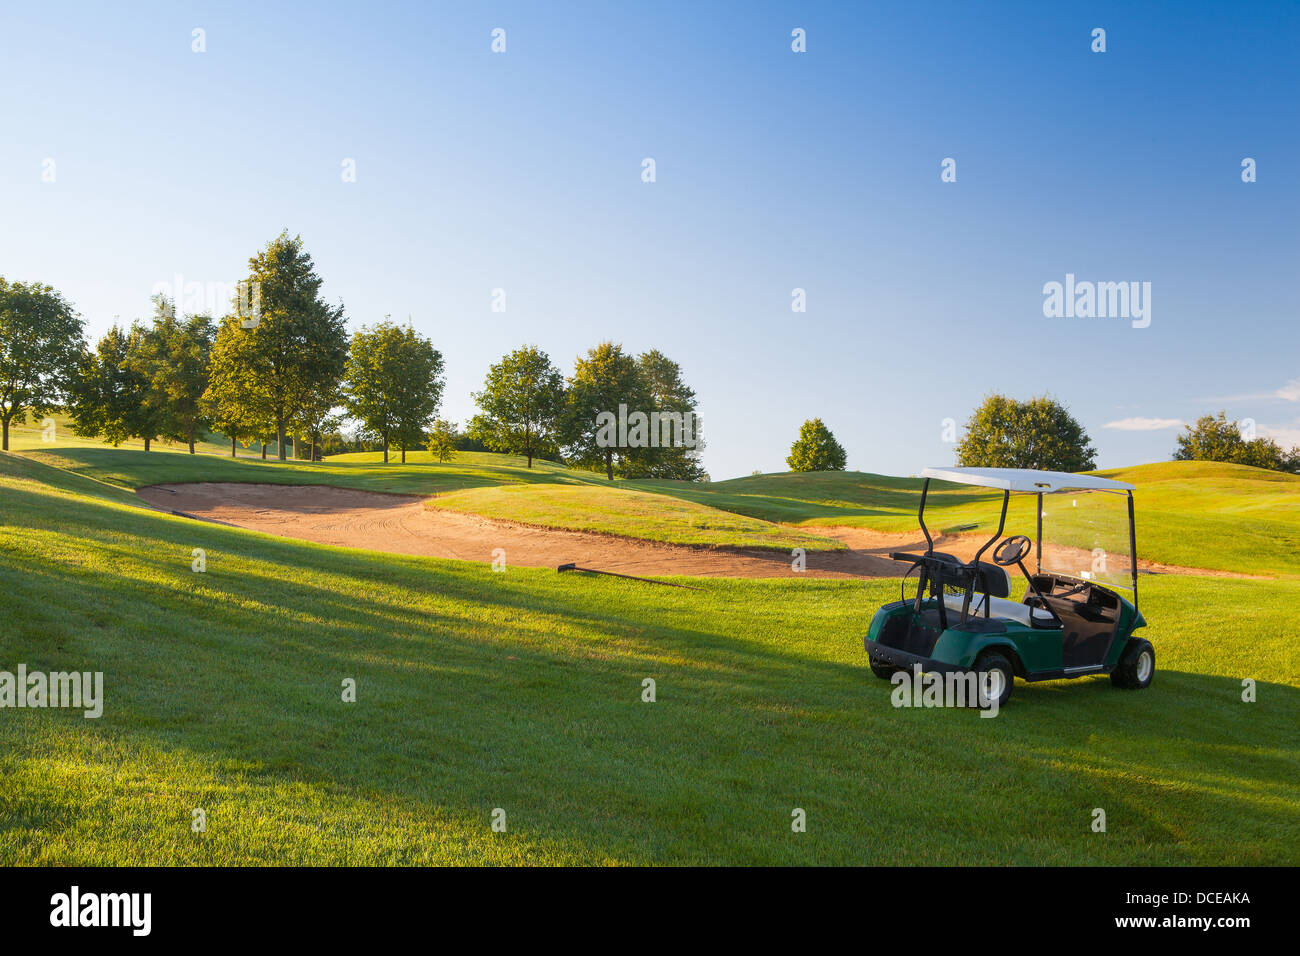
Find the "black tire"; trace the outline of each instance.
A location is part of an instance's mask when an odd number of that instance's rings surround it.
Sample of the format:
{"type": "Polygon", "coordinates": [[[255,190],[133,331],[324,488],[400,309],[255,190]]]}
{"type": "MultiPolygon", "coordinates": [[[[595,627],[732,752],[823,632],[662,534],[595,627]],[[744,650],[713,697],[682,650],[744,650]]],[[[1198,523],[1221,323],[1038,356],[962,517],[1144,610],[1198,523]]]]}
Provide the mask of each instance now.
{"type": "Polygon", "coordinates": [[[874,659],[869,659],[870,668],[873,674],[879,678],[886,680],[890,680],[898,668],[878,662],[874,659]]]}
{"type": "Polygon", "coordinates": [[[1150,685],[1154,677],[1155,665],[1155,656],[1153,646],[1145,639],[1133,639],[1125,650],[1116,667],[1109,676],[1114,687],[1125,689],[1143,689],[1150,685]]]}
{"type": "Polygon", "coordinates": [[[980,699],[976,704],[983,709],[982,701],[985,691],[985,675],[994,672],[999,672],[1000,692],[997,696],[997,705],[999,709],[1005,705],[1011,695],[1014,681],[1014,669],[1010,661],[1000,653],[990,651],[984,653],[977,659],[974,669],[979,677],[979,687],[980,699]]]}

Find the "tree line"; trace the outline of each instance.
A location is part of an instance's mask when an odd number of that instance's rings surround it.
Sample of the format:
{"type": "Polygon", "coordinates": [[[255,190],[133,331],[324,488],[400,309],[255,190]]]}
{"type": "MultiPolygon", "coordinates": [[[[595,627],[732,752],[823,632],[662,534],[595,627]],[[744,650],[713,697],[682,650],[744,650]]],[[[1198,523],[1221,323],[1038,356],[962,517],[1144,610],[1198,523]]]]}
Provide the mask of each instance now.
{"type": "MultiPolygon", "coordinates": [[[[430,340],[387,319],[347,336],[343,304],[330,304],[320,296],[322,281],[300,239],[284,232],[251,258],[244,293],[223,318],[179,314],[172,299],[155,295],[151,320],[114,325],[91,347],[84,340],[84,323],[69,302],[48,284],[0,281],[0,447],[8,451],[11,424],[61,408],[69,414],[74,432],[118,444],[129,439],[186,443],[191,453],[211,430],[223,434],[235,456],[239,445],[273,447],[284,461],[289,438],[306,441],[313,461],[327,439],[339,451],[344,420],[357,424],[359,442],[382,448],[384,457],[425,447],[441,462],[466,447],[502,452],[551,460],[627,478],[704,479],[695,397],[678,364],[656,349],[635,356],[606,341],[579,357],[567,379],[537,345],[523,345],[489,367],[482,390],[472,394],[478,409],[464,431],[438,416],[445,384],[443,355],[430,340]],[[688,442],[635,441],[639,415],[643,426],[649,413],[652,438],[660,416],[689,417],[688,442]],[[609,422],[618,414],[617,441],[609,422]]],[[[1046,395],[1025,401],[990,394],[971,416],[956,450],[958,465],[1080,471],[1095,468],[1096,450],[1083,427],[1062,403],[1046,395]]],[[[1270,439],[1253,437],[1221,412],[1186,426],[1173,458],[1226,461],[1300,474],[1300,448],[1284,449],[1270,439]]],[[[786,462],[793,471],[844,470],[847,453],[819,418],[805,422],[786,462]]]]}
{"type": "Polygon", "coordinates": [[[426,447],[441,461],[466,445],[525,456],[530,468],[541,457],[624,477],[704,478],[697,425],[690,445],[610,443],[597,426],[597,416],[624,408],[695,416],[697,400],[677,364],[656,349],[636,356],[607,341],[580,357],[567,380],[537,345],[523,345],[490,367],[482,390],[473,394],[479,410],[463,432],[438,416],[445,384],[443,355],[428,338],[386,319],[347,336],[343,304],[328,304],[320,294],[322,281],[300,238],[283,233],[251,258],[245,288],[257,289],[256,296],[241,295],[227,316],[181,315],[172,299],[155,295],[150,320],[114,325],[91,346],[84,339],[84,322],[64,297],[47,284],[0,281],[0,428],[3,448],[8,451],[10,424],[58,409],[66,411],[76,434],[103,438],[115,445],[127,440],[183,442],[191,452],[210,430],[227,437],[234,457],[240,444],[275,448],[279,460],[286,460],[288,439],[307,440],[313,460],[326,437],[338,434],[345,418],[383,449],[385,463],[396,448],[404,463],[408,451],[426,447]]]}

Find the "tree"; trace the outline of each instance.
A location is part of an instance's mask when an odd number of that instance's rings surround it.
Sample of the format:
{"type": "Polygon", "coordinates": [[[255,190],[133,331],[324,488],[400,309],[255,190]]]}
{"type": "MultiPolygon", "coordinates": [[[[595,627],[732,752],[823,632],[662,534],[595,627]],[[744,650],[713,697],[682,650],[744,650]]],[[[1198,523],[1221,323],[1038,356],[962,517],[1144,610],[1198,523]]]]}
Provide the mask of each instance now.
{"type": "Polygon", "coordinates": [[[654,441],[651,446],[632,450],[627,457],[626,476],[699,481],[706,475],[698,457],[704,445],[700,431],[695,392],[685,384],[679,365],[657,349],[639,355],[636,364],[649,400],[650,409],[659,414],[659,421],[670,420],[667,430],[652,423],[650,428],[654,441]],[[672,434],[674,424],[680,420],[684,426],[672,434]]]}
{"type": "Polygon", "coordinates": [[[1006,396],[995,394],[987,397],[967,421],[965,436],[956,449],[958,466],[1018,468],[1069,472],[1087,471],[1095,468],[1096,451],[1083,427],[1069,412],[1066,406],[1046,395],[1021,402],[1006,396]]]}
{"type": "Polygon", "coordinates": [[[295,439],[295,455],[299,452],[297,437],[306,437],[309,443],[307,459],[312,462],[318,460],[318,448],[325,436],[338,431],[342,421],[341,415],[333,414],[336,398],[319,394],[308,404],[304,406],[294,418],[292,422],[295,439]]]}
{"type": "Polygon", "coordinates": [[[389,444],[398,444],[405,464],[407,448],[419,447],[440,403],[443,387],[443,357],[430,341],[418,335],[409,327],[401,328],[386,320],[354,335],[345,370],[345,397],[349,414],[382,439],[385,464],[389,461],[389,444]]]}
{"type": "Polygon", "coordinates": [[[798,439],[793,444],[786,463],[793,472],[804,472],[842,470],[846,469],[846,452],[819,417],[805,421],[801,427],[798,439]]]}
{"type": "Polygon", "coordinates": [[[149,373],[150,363],[146,341],[148,330],[139,323],[134,323],[128,331],[115,324],[97,343],[94,351],[83,355],[75,377],[68,387],[68,404],[74,433],[89,437],[101,436],[115,446],[130,438],[142,438],[146,452],[163,430],[165,410],[161,396],[152,389],[149,373]]]}
{"type": "Polygon", "coordinates": [[[82,321],[70,305],[52,287],[36,283],[8,282],[0,276],[0,448],[8,451],[11,422],[24,423],[28,411],[38,415],[50,411],[63,395],[84,349],[82,321]]]}
{"type": "Polygon", "coordinates": [[[245,361],[248,330],[243,327],[239,316],[231,315],[222,320],[210,351],[208,385],[201,399],[203,414],[212,425],[231,440],[231,456],[236,458],[238,442],[260,441],[270,429],[271,403],[263,383],[245,361]]]}
{"type": "Polygon", "coordinates": [[[318,296],[322,282],[299,236],[291,239],[286,231],[250,260],[249,288],[260,290],[260,311],[244,336],[240,357],[248,373],[257,378],[264,393],[270,420],[274,426],[279,460],[286,460],[285,432],[297,413],[314,395],[335,389],[344,372],[348,349],[342,305],[330,306],[318,296]]]}
{"type": "Polygon", "coordinates": [[[570,380],[562,429],[567,456],[577,464],[594,468],[603,466],[609,480],[613,481],[615,457],[626,458],[629,448],[621,429],[611,428],[608,422],[619,415],[620,409],[643,409],[649,406],[649,397],[635,359],[623,352],[621,346],[605,341],[576,361],[574,375],[570,380]]]}
{"type": "Polygon", "coordinates": [[[456,449],[456,443],[459,437],[456,424],[440,418],[434,421],[428,441],[428,446],[431,456],[441,463],[453,459],[456,449]]]}
{"type": "Polygon", "coordinates": [[[138,370],[147,380],[150,399],[158,406],[160,434],[167,439],[187,442],[190,454],[195,454],[195,444],[200,431],[208,424],[202,398],[208,386],[210,358],[214,334],[213,321],[207,316],[192,316],[183,321],[178,318],[171,302],[159,295],[155,300],[156,312],[152,328],[142,332],[139,354],[136,359],[138,370]]]}
{"type": "Polygon", "coordinates": [[[1200,417],[1194,425],[1185,426],[1185,433],[1176,437],[1177,447],[1173,456],[1173,460],[1193,460],[1229,462],[1273,470],[1300,474],[1300,445],[1286,451],[1273,440],[1260,437],[1246,439],[1238,422],[1226,420],[1226,412],[1221,410],[1217,416],[1205,415],[1200,417]]]}
{"type": "Polygon", "coordinates": [[[523,346],[490,367],[485,382],[484,390],[472,396],[482,412],[470,422],[469,433],[494,451],[526,455],[530,469],[534,458],[554,454],[557,446],[557,433],[564,408],[564,377],[552,364],[547,354],[535,346],[523,346]]]}

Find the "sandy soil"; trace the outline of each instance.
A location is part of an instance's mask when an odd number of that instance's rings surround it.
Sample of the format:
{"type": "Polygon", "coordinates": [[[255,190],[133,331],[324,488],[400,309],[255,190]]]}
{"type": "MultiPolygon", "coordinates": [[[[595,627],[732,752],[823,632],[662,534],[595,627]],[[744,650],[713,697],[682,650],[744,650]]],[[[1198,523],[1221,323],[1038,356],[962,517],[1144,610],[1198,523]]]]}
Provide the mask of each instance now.
{"type": "MultiPolygon", "coordinates": [[[[789,577],[848,578],[897,576],[909,566],[888,559],[889,551],[919,552],[925,549],[921,534],[892,534],[846,527],[800,528],[811,533],[845,542],[846,551],[807,553],[805,572],[794,572],[789,552],[758,549],[698,548],[639,541],[617,536],[540,528],[425,508],[423,498],[332,487],[231,483],[186,483],[139,488],[136,495],[155,508],[196,518],[318,543],[397,553],[490,562],[496,549],[504,549],[507,565],[553,568],[566,563],[623,574],[746,577],[789,577]]],[[[936,546],[967,561],[984,541],[979,536],[963,535],[936,539],[936,546]]],[[[1150,569],[1162,573],[1190,570],[1156,567],[1150,569]]]]}

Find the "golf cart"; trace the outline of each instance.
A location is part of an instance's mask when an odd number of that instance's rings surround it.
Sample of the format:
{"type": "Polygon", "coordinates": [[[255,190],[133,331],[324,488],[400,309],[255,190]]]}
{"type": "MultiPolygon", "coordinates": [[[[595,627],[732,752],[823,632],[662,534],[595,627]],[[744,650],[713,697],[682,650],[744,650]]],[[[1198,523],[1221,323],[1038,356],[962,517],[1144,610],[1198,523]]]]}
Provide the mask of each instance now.
{"type": "Polygon", "coordinates": [[[1137,689],[1150,685],[1154,671],[1154,650],[1149,642],[1132,634],[1146,623],[1137,607],[1137,576],[1132,485],[1100,477],[1023,469],[974,468],[926,468],[918,516],[927,545],[925,554],[893,553],[890,558],[911,563],[901,584],[900,599],[878,609],[864,641],[873,673],[887,680],[900,670],[944,673],[954,671],[978,673],[981,698],[1003,705],[1011,694],[1014,676],[1032,682],[1107,673],[1115,687],[1137,689]],[[1001,514],[996,532],[967,563],[937,550],[924,516],[932,479],[1002,491],[1001,514]],[[981,559],[1003,534],[1012,492],[1037,495],[1037,544],[1024,535],[1007,536],[991,553],[991,562],[981,559]],[[1018,567],[1028,583],[1023,602],[1010,601],[1009,567],[1018,567]],[[1036,569],[1031,575],[1023,562],[1033,549],[1036,569]]]}

